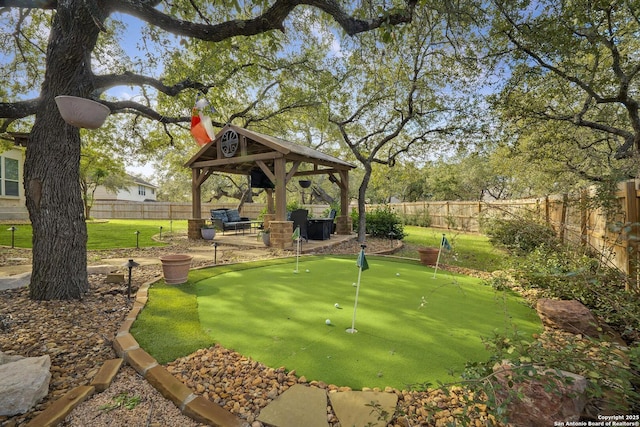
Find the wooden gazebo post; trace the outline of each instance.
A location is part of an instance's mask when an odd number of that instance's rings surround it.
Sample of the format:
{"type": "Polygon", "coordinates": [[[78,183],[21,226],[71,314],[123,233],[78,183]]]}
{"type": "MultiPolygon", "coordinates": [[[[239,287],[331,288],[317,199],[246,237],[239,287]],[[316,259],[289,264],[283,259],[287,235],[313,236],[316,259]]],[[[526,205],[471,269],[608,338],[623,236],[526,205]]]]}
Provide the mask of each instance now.
{"type": "Polygon", "coordinates": [[[188,239],[200,239],[201,235],[200,230],[205,223],[205,219],[202,219],[201,208],[201,198],[202,168],[192,168],[192,208],[191,219],[188,220],[188,239]]]}
{"type": "Polygon", "coordinates": [[[286,160],[283,156],[275,159],[274,163],[275,187],[275,220],[270,222],[270,229],[271,235],[270,237],[271,245],[279,249],[286,249],[292,247],[293,222],[286,219],[286,188],[287,182],[286,175],[286,160]]]}

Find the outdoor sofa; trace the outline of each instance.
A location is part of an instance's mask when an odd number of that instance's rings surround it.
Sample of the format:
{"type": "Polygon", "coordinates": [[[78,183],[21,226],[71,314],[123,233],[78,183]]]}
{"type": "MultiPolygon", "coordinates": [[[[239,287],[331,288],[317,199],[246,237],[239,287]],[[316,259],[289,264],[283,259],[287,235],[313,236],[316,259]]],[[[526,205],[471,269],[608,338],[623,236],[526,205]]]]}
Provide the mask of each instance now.
{"type": "Polygon", "coordinates": [[[224,234],[225,231],[232,230],[236,231],[241,230],[251,230],[251,220],[247,217],[241,217],[237,209],[220,208],[211,210],[211,221],[217,230],[221,230],[224,234]]]}

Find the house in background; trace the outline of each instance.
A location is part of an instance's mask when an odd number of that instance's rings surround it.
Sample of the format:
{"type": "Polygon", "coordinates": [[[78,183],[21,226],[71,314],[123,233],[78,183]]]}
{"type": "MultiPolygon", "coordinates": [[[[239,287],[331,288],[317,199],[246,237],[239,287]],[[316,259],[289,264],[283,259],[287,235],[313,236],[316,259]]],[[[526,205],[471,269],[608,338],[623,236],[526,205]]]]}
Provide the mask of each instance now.
{"type": "Polygon", "coordinates": [[[25,157],[25,149],[29,134],[13,133],[14,143],[14,147],[0,153],[0,220],[15,220],[26,221],[29,219],[24,190],[23,178],[25,157]]]}
{"type": "Polygon", "coordinates": [[[103,186],[98,186],[95,191],[94,196],[94,201],[103,200],[115,200],[124,201],[147,202],[153,202],[157,201],[156,197],[157,189],[158,187],[140,178],[127,174],[127,177],[131,180],[132,184],[125,189],[121,189],[116,192],[110,190],[103,186]]]}

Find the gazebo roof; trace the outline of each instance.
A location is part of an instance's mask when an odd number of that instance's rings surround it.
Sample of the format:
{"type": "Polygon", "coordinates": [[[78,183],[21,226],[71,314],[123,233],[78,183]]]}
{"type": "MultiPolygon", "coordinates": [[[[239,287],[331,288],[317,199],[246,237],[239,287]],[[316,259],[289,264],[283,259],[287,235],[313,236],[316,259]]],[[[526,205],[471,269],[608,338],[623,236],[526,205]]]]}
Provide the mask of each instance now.
{"type": "Polygon", "coordinates": [[[256,162],[260,161],[267,165],[272,165],[276,158],[284,158],[288,161],[314,164],[313,170],[298,170],[297,175],[328,173],[341,170],[349,170],[357,167],[350,163],[308,147],[302,146],[289,141],[250,130],[233,125],[227,125],[217,133],[214,140],[204,146],[184,165],[191,168],[205,168],[214,171],[237,174],[249,174],[256,166],[256,162]],[[233,131],[238,136],[234,146],[233,131]]]}

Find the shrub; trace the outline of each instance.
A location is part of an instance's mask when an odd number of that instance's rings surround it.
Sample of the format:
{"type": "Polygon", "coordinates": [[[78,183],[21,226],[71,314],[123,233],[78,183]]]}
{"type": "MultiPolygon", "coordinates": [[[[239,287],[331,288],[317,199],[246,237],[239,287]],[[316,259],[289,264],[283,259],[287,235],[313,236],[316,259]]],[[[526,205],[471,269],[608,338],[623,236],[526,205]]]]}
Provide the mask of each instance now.
{"type": "Polygon", "coordinates": [[[367,232],[370,236],[375,237],[389,238],[390,233],[393,233],[394,238],[399,240],[405,237],[402,221],[399,216],[387,206],[384,206],[366,214],[366,226],[367,232]]]}
{"type": "MultiPolygon", "coordinates": [[[[394,234],[393,238],[400,240],[406,236],[401,218],[387,206],[380,208],[376,208],[374,211],[366,213],[366,233],[373,237],[389,238],[390,233],[393,232],[394,234]]],[[[354,231],[358,229],[359,215],[357,211],[353,210],[351,214],[352,223],[354,231]]]]}
{"type": "Polygon", "coordinates": [[[415,214],[407,214],[403,216],[403,221],[404,225],[413,225],[421,227],[430,227],[432,223],[432,219],[428,210],[424,209],[426,210],[422,210],[415,214]]]}
{"type": "Polygon", "coordinates": [[[553,229],[549,225],[542,223],[531,217],[495,218],[485,219],[482,223],[483,232],[488,236],[491,243],[497,246],[501,246],[516,254],[524,254],[529,253],[541,245],[556,246],[559,242],[553,229]]]}

